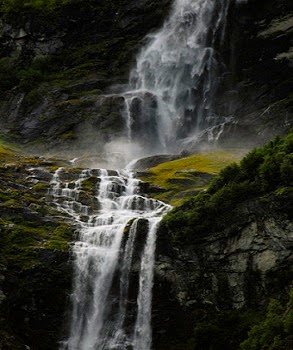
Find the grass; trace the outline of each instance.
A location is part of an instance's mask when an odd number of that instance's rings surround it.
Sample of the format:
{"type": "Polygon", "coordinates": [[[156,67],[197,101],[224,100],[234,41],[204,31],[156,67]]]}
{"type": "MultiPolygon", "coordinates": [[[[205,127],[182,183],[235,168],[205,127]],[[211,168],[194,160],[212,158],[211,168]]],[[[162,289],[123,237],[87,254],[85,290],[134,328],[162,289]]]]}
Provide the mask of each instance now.
{"type": "Polygon", "coordinates": [[[15,157],[15,153],[20,151],[19,147],[15,144],[8,141],[0,137],[0,158],[11,158],[15,157]]]}
{"type": "Polygon", "coordinates": [[[7,140],[0,135],[0,167],[14,167],[19,169],[17,170],[23,169],[24,167],[41,165],[43,161],[40,157],[29,154],[28,148],[22,149],[21,150],[20,146],[7,140]]]}
{"type": "Polygon", "coordinates": [[[14,155],[14,153],[8,149],[0,145],[0,157],[13,157],[14,155]]]}
{"type": "Polygon", "coordinates": [[[164,192],[157,193],[151,189],[151,195],[156,198],[167,202],[174,206],[180,205],[186,199],[194,195],[199,191],[205,189],[213,176],[217,175],[221,169],[233,162],[239,162],[245,152],[244,150],[233,150],[217,150],[209,151],[161,164],[155,167],[150,169],[147,173],[142,176],[141,180],[148,182],[152,185],[159,186],[164,192]]]}

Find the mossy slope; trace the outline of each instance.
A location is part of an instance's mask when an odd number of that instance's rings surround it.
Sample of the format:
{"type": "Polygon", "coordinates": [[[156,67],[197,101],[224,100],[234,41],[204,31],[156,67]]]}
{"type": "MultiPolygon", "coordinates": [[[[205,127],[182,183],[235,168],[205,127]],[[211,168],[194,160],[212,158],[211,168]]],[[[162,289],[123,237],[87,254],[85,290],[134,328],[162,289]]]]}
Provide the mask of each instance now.
{"type": "Polygon", "coordinates": [[[45,199],[51,177],[50,168],[54,163],[35,157],[26,157],[19,151],[15,153],[16,146],[2,141],[0,148],[0,310],[1,314],[0,327],[0,349],[23,349],[25,344],[34,349],[53,349],[58,340],[67,294],[71,285],[70,270],[68,263],[68,243],[72,239],[73,229],[60,215],[55,209],[48,205],[45,199]]]}
{"type": "Polygon", "coordinates": [[[193,196],[203,189],[205,189],[211,180],[219,171],[232,162],[239,161],[245,150],[239,150],[216,150],[204,152],[191,156],[163,163],[155,167],[150,169],[146,172],[141,174],[141,179],[151,184],[150,195],[156,198],[167,202],[173,205],[180,205],[185,200],[193,196]]]}

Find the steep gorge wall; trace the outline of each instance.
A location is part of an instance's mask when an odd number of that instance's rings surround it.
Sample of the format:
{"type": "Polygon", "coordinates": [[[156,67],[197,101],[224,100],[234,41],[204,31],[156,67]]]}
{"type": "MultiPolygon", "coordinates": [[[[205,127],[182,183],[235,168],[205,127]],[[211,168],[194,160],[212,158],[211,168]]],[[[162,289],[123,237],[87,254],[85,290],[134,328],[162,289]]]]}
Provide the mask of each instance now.
{"type": "Polygon", "coordinates": [[[170,349],[165,344],[173,345],[175,349],[188,348],[188,341],[194,340],[196,325],[204,323],[210,326],[207,331],[210,339],[201,341],[210,344],[202,349],[211,347],[219,350],[223,346],[227,349],[237,349],[241,340],[245,339],[249,324],[245,326],[235,315],[243,315],[251,313],[250,319],[252,326],[254,321],[253,314],[261,313],[272,297],[285,303],[289,292],[292,279],[292,245],[293,235],[292,216],[289,209],[292,208],[292,198],[288,197],[279,202],[275,198],[271,198],[271,203],[265,203],[261,201],[248,201],[234,209],[229,209],[233,212],[234,220],[226,223],[226,227],[222,231],[211,233],[207,232],[205,237],[198,237],[194,243],[171,242],[172,238],[168,236],[161,230],[158,239],[156,271],[156,280],[154,290],[153,320],[155,349],[170,349]],[[224,321],[228,322],[230,316],[236,317],[230,326],[223,324],[220,333],[214,329],[217,317],[222,314],[224,321]],[[225,327],[229,327],[230,331],[225,335],[225,327]]]}
{"type": "Polygon", "coordinates": [[[293,32],[293,6],[291,2],[280,0],[259,1],[251,0],[241,2],[231,11],[227,33],[227,46],[224,53],[230,69],[230,74],[227,78],[232,89],[226,92],[226,101],[235,115],[236,123],[234,131],[223,135],[222,142],[243,143],[255,145],[260,145],[267,141],[277,134],[283,135],[292,128],[293,113],[292,96],[292,84],[293,62],[292,48],[293,32]]]}

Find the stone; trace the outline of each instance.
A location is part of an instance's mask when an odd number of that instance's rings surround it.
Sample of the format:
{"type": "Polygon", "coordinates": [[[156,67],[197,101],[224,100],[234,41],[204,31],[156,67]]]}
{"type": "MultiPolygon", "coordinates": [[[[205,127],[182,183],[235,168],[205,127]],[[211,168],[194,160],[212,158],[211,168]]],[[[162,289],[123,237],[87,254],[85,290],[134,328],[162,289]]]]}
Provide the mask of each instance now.
{"type": "MultiPolygon", "coordinates": [[[[231,222],[227,222],[224,229],[219,232],[207,233],[194,244],[171,241],[172,237],[167,236],[164,232],[159,230],[157,242],[155,275],[156,285],[153,303],[155,309],[162,310],[160,306],[162,295],[169,295],[164,301],[164,313],[155,315],[154,322],[154,342],[160,350],[161,339],[157,332],[162,330],[169,342],[175,340],[173,327],[168,324],[164,325],[162,319],[168,314],[177,319],[188,319],[195,326],[198,321],[197,316],[201,309],[208,315],[212,315],[215,310],[226,312],[238,310],[242,312],[248,309],[254,309],[261,308],[267,298],[286,296],[292,275],[292,262],[291,253],[293,241],[293,232],[292,221],[277,210],[278,204],[271,201],[269,210],[263,203],[256,201],[249,201],[236,209],[235,219],[236,225],[231,222]]],[[[177,336],[184,333],[187,338],[186,323],[181,325],[177,324],[177,336]]],[[[189,336],[192,338],[192,330],[189,336]]]]}

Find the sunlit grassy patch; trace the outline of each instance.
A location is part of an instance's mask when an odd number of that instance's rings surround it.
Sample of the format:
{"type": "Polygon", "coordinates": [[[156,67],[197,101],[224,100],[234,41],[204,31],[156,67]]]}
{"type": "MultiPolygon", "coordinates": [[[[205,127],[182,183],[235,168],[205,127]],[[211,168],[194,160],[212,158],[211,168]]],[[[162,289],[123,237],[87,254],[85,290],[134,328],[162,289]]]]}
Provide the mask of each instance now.
{"type": "Polygon", "coordinates": [[[245,152],[244,150],[212,150],[214,151],[203,152],[195,155],[164,163],[148,170],[150,171],[141,179],[148,182],[152,185],[159,186],[166,191],[162,193],[151,193],[151,195],[158,199],[165,201],[174,205],[179,205],[187,198],[189,198],[194,195],[199,191],[205,189],[213,176],[217,174],[224,167],[233,162],[238,162],[242,157],[245,152]]]}
{"type": "Polygon", "coordinates": [[[10,142],[9,142],[4,139],[0,137],[0,160],[1,158],[10,157],[14,157],[16,152],[19,152],[19,148],[14,144],[10,142]]]}
{"type": "Polygon", "coordinates": [[[15,154],[13,152],[6,148],[1,146],[0,144],[0,157],[11,157],[15,154]]]}

